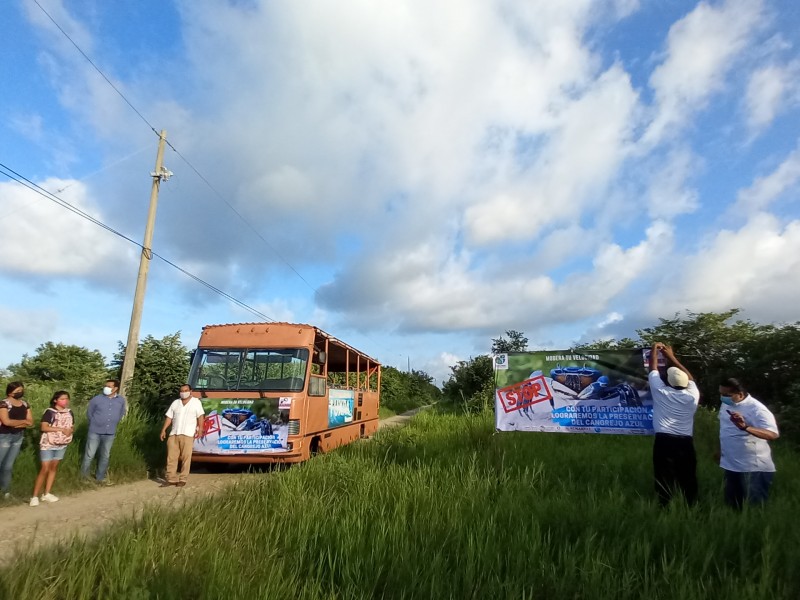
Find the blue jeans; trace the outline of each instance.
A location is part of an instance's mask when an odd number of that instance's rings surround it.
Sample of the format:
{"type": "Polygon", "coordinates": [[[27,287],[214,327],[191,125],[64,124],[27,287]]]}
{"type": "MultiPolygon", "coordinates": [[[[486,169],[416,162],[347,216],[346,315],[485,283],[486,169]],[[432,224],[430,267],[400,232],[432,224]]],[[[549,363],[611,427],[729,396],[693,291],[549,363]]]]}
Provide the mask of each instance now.
{"type": "Polygon", "coordinates": [[[89,432],[88,435],[81,467],[81,475],[85,478],[89,478],[89,471],[92,461],[99,451],[96,474],[96,481],[102,481],[105,479],[108,467],[111,449],[116,434],[98,434],[89,432]]]}
{"type": "Polygon", "coordinates": [[[725,500],[728,505],[738,509],[742,508],[745,502],[755,505],[762,505],[767,501],[771,484],[774,477],[774,472],[736,472],[724,470],[725,492],[725,500]]]}
{"type": "Polygon", "coordinates": [[[0,491],[3,493],[9,492],[10,488],[13,467],[22,445],[23,435],[11,433],[9,434],[0,434],[0,491]]]}

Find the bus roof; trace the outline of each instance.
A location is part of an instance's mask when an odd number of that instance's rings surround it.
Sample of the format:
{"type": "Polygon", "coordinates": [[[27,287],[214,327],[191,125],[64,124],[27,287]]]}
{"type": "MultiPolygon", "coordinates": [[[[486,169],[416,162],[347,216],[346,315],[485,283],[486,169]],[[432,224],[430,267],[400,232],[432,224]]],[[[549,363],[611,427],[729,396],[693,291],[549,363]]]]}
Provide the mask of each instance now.
{"type": "MultiPolygon", "coordinates": [[[[358,355],[375,365],[380,365],[379,361],[343,342],[313,325],[281,322],[245,323],[207,325],[203,327],[198,347],[203,348],[240,348],[313,347],[321,341],[329,340],[329,361],[331,366],[340,365],[344,369],[348,362],[346,350],[350,351],[350,367],[355,367],[358,355]]],[[[325,348],[316,346],[317,350],[321,351],[325,348]]]]}

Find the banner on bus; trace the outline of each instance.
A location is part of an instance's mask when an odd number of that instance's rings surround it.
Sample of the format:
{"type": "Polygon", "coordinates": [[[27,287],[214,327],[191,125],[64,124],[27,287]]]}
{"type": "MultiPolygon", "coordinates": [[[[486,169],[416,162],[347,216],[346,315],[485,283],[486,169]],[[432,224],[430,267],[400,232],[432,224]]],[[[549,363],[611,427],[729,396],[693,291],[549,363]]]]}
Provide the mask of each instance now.
{"type": "Polygon", "coordinates": [[[286,451],[288,439],[288,417],[292,399],[288,398],[228,399],[208,398],[202,399],[205,415],[204,431],[202,436],[194,440],[193,448],[195,452],[224,455],[231,454],[260,454],[286,451]]]}
{"type": "Polygon", "coordinates": [[[355,394],[353,390],[329,389],[328,415],[329,419],[329,427],[338,427],[353,422],[354,400],[355,394]]]}
{"type": "Polygon", "coordinates": [[[649,350],[632,349],[597,351],[585,354],[568,351],[544,351],[501,354],[494,356],[496,429],[500,431],[534,431],[551,432],[648,435],[653,433],[652,397],[650,393],[647,378],[649,350]]]}

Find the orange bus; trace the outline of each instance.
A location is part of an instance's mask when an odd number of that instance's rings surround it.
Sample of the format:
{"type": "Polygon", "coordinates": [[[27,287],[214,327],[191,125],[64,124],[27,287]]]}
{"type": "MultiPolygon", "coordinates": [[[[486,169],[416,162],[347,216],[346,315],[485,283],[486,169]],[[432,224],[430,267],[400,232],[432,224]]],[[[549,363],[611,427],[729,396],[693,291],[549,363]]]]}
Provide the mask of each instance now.
{"type": "Polygon", "coordinates": [[[189,383],[202,400],[206,415],[203,435],[194,441],[192,461],[200,463],[295,463],[304,461],[314,455],[371,435],[377,430],[381,374],[379,362],[314,326],[288,323],[246,323],[204,326],[192,362],[189,383]]]}

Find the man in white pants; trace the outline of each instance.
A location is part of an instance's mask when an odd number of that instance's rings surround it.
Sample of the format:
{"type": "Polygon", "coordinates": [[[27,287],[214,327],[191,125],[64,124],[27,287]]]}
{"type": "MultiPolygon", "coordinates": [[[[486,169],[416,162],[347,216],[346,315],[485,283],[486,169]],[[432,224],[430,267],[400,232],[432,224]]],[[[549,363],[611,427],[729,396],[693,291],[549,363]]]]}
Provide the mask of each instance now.
{"type": "Polygon", "coordinates": [[[167,440],[167,455],[166,480],[161,487],[177,486],[182,487],[186,485],[190,469],[193,444],[195,438],[202,435],[204,424],[204,412],[201,401],[197,398],[192,396],[192,389],[187,383],[180,387],[180,397],[172,403],[166,413],[165,421],[160,436],[161,442],[167,438],[167,429],[171,426],[170,434],[167,440]],[[180,462],[180,471],[177,470],[180,462]]]}

